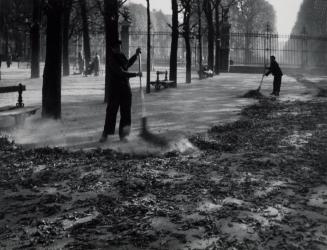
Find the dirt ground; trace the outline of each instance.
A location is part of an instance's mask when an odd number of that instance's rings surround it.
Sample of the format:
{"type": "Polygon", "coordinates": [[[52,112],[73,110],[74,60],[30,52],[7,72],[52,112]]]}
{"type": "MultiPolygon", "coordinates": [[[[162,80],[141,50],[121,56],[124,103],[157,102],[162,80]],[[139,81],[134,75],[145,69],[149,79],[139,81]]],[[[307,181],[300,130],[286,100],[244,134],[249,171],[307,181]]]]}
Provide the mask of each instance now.
{"type": "MultiPolygon", "coordinates": [[[[10,128],[7,134],[11,136],[18,145],[30,146],[69,147],[76,150],[81,149],[108,148],[127,153],[132,153],[136,150],[141,153],[145,151],[159,151],[142,143],[138,136],[140,129],[141,105],[138,79],[134,78],[130,82],[133,88],[132,131],[129,145],[121,145],[117,135],[110,139],[109,143],[101,144],[97,143],[102,132],[104,124],[106,105],[103,101],[104,91],[104,76],[94,77],[95,76],[84,77],[77,75],[71,76],[62,78],[62,118],[59,122],[41,120],[41,108],[36,115],[27,118],[23,127],[12,130],[13,118],[5,119],[0,116],[0,127],[6,125],[10,128]]],[[[261,76],[254,74],[224,74],[201,81],[193,79],[191,84],[184,84],[185,72],[178,72],[179,79],[178,88],[171,88],[155,92],[153,88],[151,94],[145,95],[146,114],[150,131],[168,138],[173,142],[169,150],[188,147],[184,142],[183,138],[195,133],[204,132],[214,125],[235,121],[239,118],[239,114],[242,108],[256,101],[239,97],[249,90],[258,88],[261,76]]],[[[14,66],[9,69],[3,68],[1,85],[11,85],[21,81],[28,89],[22,94],[26,106],[34,106],[41,107],[42,79],[29,79],[29,69],[18,69],[14,66]]],[[[292,77],[284,76],[280,101],[305,100],[311,97],[311,93],[301,84],[292,77]]],[[[0,107],[17,103],[17,93],[0,95],[0,107]]],[[[267,96],[271,92],[272,84],[272,77],[267,77],[264,81],[261,92],[267,96]]]]}
{"type": "MultiPolygon", "coordinates": [[[[206,133],[193,133],[186,139],[193,146],[184,152],[172,150],[161,155],[140,154],[136,155],[118,153],[110,149],[98,149],[85,152],[56,148],[27,149],[1,138],[0,151],[1,162],[0,173],[0,249],[230,249],[327,249],[327,180],[326,175],[327,149],[327,106],[326,93],[319,88],[314,97],[298,100],[265,98],[242,109],[240,118],[234,122],[214,126],[206,133]]],[[[304,83],[311,88],[315,85],[310,80],[304,83]]]]}

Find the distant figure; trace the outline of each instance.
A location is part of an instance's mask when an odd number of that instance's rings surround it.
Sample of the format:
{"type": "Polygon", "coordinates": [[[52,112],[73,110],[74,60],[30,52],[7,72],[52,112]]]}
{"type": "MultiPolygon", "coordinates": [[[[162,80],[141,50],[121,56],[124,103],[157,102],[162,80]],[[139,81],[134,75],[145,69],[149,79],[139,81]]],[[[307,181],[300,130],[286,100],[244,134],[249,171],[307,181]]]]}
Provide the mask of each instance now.
{"type": "Polygon", "coordinates": [[[272,91],[271,95],[279,96],[279,95],[281,84],[283,74],[280,68],[278,63],[276,61],[275,56],[271,56],[270,59],[270,67],[265,69],[269,69],[267,70],[269,71],[264,74],[267,76],[271,73],[274,77],[273,86],[273,93],[272,91]]]}
{"type": "Polygon", "coordinates": [[[17,62],[17,66],[19,69],[20,61],[20,57],[17,53],[16,58],[17,62]]]}
{"type": "Polygon", "coordinates": [[[78,55],[78,61],[79,73],[82,74],[84,70],[84,60],[82,54],[82,52],[79,52],[78,55]]]}
{"type": "Polygon", "coordinates": [[[8,53],[7,60],[7,68],[11,68],[10,67],[12,63],[12,57],[11,53],[8,53]]]}
{"type": "Polygon", "coordinates": [[[97,76],[99,75],[100,65],[100,58],[98,54],[97,52],[94,58],[93,63],[94,75],[97,76]]]}
{"type": "Polygon", "coordinates": [[[128,60],[125,55],[121,51],[121,41],[117,40],[112,45],[110,54],[109,71],[111,79],[111,83],[109,87],[109,98],[106,111],[106,115],[104,129],[101,137],[99,142],[105,142],[108,135],[113,135],[115,131],[116,120],[117,112],[120,107],[120,115],[119,134],[120,140],[125,141],[130,132],[131,122],[131,116],[132,94],[129,79],[133,77],[142,76],[142,72],[134,73],[128,72],[128,68],[133,65],[141,51],[141,48],[136,49],[136,53],[128,60]]]}

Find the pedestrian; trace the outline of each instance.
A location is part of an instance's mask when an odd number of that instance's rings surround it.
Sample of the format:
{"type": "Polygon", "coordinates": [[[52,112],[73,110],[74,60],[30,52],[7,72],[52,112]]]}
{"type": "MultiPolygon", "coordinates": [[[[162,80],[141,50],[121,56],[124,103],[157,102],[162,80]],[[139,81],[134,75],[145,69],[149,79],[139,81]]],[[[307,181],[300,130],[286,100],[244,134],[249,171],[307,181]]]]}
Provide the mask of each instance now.
{"type": "Polygon", "coordinates": [[[136,53],[129,59],[121,52],[121,41],[117,40],[111,46],[111,50],[109,56],[109,72],[111,80],[109,87],[109,92],[104,129],[101,137],[99,141],[104,142],[106,141],[108,135],[113,135],[115,131],[116,120],[118,109],[120,109],[120,113],[119,136],[121,141],[126,141],[127,137],[130,133],[131,121],[131,114],[132,96],[129,78],[135,77],[142,76],[141,72],[136,73],[128,72],[128,68],[133,65],[141,51],[140,47],[136,49],[136,53]]]}
{"type": "Polygon", "coordinates": [[[12,63],[12,57],[11,53],[8,53],[7,60],[7,68],[11,68],[10,67],[12,63]]]}
{"type": "Polygon", "coordinates": [[[97,52],[96,54],[93,61],[94,71],[94,75],[97,76],[99,75],[100,65],[100,58],[97,52]]]}
{"type": "Polygon", "coordinates": [[[272,91],[271,95],[279,96],[279,95],[281,84],[283,74],[280,68],[278,63],[276,61],[275,56],[271,56],[270,59],[270,67],[265,69],[269,69],[267,70],[269,71],[264,74],[267,76],[271,73],[274,77],[273,84],[273,93],[272,91]]]}
{"type": "Polygon", "coordinates": [[[82,74],[84,70],[84,61],[81,50],[78,54],[78,59],[79,73],[82,74]]]}

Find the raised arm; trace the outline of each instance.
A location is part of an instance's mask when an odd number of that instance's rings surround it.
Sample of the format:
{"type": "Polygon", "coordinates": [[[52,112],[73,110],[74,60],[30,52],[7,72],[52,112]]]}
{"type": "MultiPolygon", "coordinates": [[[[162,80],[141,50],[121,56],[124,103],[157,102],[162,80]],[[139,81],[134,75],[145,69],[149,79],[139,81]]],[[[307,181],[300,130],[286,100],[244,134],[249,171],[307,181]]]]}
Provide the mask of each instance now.
{"type": "Polygon", "coordinates": [[[137,48],[135,53],[128,61],[128,68],[132,66],[135,62],[136,61],[139,54],[141,54],[141,49],[139,48],[137,48]]]}
{"type": "Polygon", "coordinates": [[[138,76],[138,74],[137,73],[129,72],[126,70],[121,66],[119,64],[115,58],[113,57],[111,57],[110,64],[110,70],[111,74],[112,74],[119,77],[119,78],[123,78],[125,77],[130,78],[138,76]]]}
{"type": "Polygon", "coordinates": [[[137,59],[138,54],[134,54],[128,61],[128,65],[127,66],[128,68],[132,66],[135,62],[137,59]]]}

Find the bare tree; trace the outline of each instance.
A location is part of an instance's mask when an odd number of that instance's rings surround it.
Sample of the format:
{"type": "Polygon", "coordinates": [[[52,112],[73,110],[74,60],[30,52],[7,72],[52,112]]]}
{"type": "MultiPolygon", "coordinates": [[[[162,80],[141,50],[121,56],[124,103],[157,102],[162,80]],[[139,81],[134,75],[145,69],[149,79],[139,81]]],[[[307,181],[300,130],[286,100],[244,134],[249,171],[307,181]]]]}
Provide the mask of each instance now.
{"type": "Polygon", "coordinates": [[[70,19],[72,7],[72,0],[64,0],[64,4],[63,23],[63,76],[68,76],[70,73],[69,54],[69,47],[70,29],[69,30],[70,23],[70,19]]]}
{"type": "Polygon", "coordinates": [[[119,14],[118,9],[119,4],[118,0],[104,0],[104,15],[105,25],[106,47],[106,57],[105,78],[105,102],[108,102],[109,98],[110,86],[110,61],[111,47],[111,43],[112,45],[116,39],[117,41],[119,37],[118,26],[118,22],[119,14]]]}
{"type": "Polygon", "coordinates": [[[61,79],[62,45],[62,22],[63,4],[63,0],[48,0],[46,8],[47,23],[46,36],[46,56],[44,72],[43,77],[42,100],[42,117],[48,118],[61,119],[61,79]]]}
{"type": "Polygon", "coordinates": [[[151,55],[151,22],[150,9],[150,5],[149,0],[145,1],[147,2],[147,69],[146,86],[146,92],[149,93],[150,93],[150,79],[151,55]]]}
{"type": "Polygon", "coordinates": [[[177,63],[178,43],[179,32],[178,15],[178,1],[176,0],[172,0],[172,36],[171,43],[170,62],[170,70],[169,79],[176,82],[177,85],[177,63]]]}
{"type": "Polygon", "coordinates": [[[31,51],[31,78],[39,78],[40,74],[40,62],[39,64],[40,58],[40,32],[41,12],[41,4],[40,0],[33,0],[33,7],[32,22],[30,26],[30,31],[31,51]]]}
{"type": "Polygon", "coordinates": [[[79,0],[79,6],[80,4],[82,22],[83,36],[83,44],[84,48],[85,64],[87,68],[91,60],[90,38],[89,31],[89,26],[87,12],[87,7],[86,0],[79,0]]]}
{"type": "Polygon", "coordinates": [[[208,65],[208,69],[209,69],[213,70],[214,58],[214,33],[213,12],[214,8],[213,10],[212,0],[204,0],[203,7],[206,18],[208,31],[207,33],[208,47],[208,59],[207,63],[208,65]]]}
{"type": "Polygon", "coordinates": [[[220,28],[221,30],[220,24],[221,26],[220,17],[220,5],[222,0],[215,0],[214,4],[215,14],[215,25],[216,23],[215,32],[215,64],[214,71],[217,76],[220,72],[220,57],[221,41],[221,37],[220,28]]]}
{"type": "Polygon", "coordinates": [[[191,47],[190,38],[191,40],[190,22],[192,7],[193,0],[180,0],[183,15],[182,32],[182,36],[184,37],[186,53],[186,83],[191,83],[191,69],[192,59],[191,61],[192,55],[191,47]]]}
{"type": "Polygon", "coordinates": [[[198,31],[197,38],[198,36],[199,58],[198,62],[199,64],[199,78],[201,79],[203,78],[202,67],[203,69],[202,54],[202,8],[202,2],[201,0],[197,0],[197,9],[198,27],[198,31]]]}
{"type": "Polygon", "coordinates": [[[111,46],[115,41],[119,39],[119,32],[118,27],[119,15],[122,14],[123,16],[127,14],[124,8],[120,14],[120,11],[126,2],[128,0],[97,0],[97,5],[104,18],[105,43],[106,45],[105,80],[105,89],[104,102],[108,102],[111,87],[110,68],[111,58],[110,60],[111,50],[111,46]]]}

